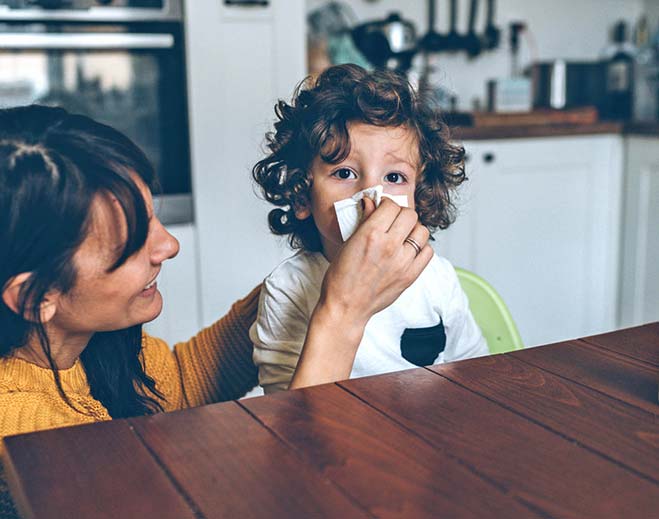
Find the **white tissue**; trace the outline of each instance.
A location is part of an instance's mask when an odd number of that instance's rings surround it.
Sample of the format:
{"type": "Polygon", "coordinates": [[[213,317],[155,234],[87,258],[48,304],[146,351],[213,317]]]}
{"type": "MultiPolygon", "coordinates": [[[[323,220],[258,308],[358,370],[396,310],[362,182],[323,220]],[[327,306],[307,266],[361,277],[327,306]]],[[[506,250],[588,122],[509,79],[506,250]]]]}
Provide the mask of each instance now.
{"type": "Polygon", "coordinates": [[[406,195],[390,195],[383,192],[383,185],[377,185],[363,190],[357,193],[350,198],[335,202],[334,206],[343,241],[346,241],[355,231],[361,222],[363,214],[363,210],[360,201],[365,197],[369,198],[374,201],[376,208],[380,205],[382,198],[388,198],[392,200],[402,207],[408,207],[408,200],[406,195]]]}

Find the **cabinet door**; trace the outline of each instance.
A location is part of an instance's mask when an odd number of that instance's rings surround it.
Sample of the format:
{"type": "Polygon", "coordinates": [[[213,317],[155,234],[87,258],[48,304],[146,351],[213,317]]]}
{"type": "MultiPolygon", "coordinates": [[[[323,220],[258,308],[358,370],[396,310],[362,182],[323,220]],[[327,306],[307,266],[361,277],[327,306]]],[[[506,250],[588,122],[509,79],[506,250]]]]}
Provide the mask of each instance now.
{"type": "Polygon", "coordinates": [[[659,320],[659,139],[634,137],[628,139],[626,145],[625,211],[620,313],[622,326],[630,326],[659,320]]]}
{"type": "Polygon", "coordinates": [[[167,226],[168,231],[178,239],[180,244],[180,252],[176,257],[165,262],[158,279],[158,287],[163,299],[163,309],[159,317],[144,327],[148,334],[165,339],[171,347],[177,342],[188,339],[199,331],[200,325],[197,256],[197,243],[195,229],[192,224],[167,226]]]}
{"type": "Polygon", "coordinates": [[[585,137],[503,140],[464,143],[470,158],[467,169],[470,180],[459,201],[460,216],[454,228],[438,235],[438,249],[456,264],[472,270],[490,282],[507,302],[526,345],[534,345],[591,334],[616,327],[617,290],[622,166],[621,139],[616,136],[589,136],[585,137]]]}
{"type": "Polygon", "coordinates": [[[252,167],[262,156],[265,132],[271,129],[275,117],[274,106],[278,98],[290,100],[295,86],[305,76],[305,2],[301,0],[271,1],[264,5],[230,5],[220,0],[194,0],[185,3],[189,90],[192,143],[193,189],[199,248],[202,323],[208,325],[227,312],[233,302],[246,294],[256,285],[285,257],[291,254],[284,241],[276,239],[269,231],[267,213],[272,208],[256,194],[250,172],[252,167]]]}

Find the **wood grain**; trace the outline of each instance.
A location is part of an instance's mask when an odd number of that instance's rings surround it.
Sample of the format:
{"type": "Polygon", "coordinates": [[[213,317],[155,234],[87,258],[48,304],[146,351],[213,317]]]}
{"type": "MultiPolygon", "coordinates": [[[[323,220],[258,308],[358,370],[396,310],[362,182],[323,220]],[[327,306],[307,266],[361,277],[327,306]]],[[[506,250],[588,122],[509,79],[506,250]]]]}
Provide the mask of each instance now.
{"type": "Polygon", "coordinates": [[[27,519],[80,518],[108,519],[125,518],[194,519],[194,514],[124,419],[110,422],[52,430],[5,438],[5,469],[14,500],[22,516],[27,519]]]}
{"type": "Polygon", "coordinates": [[[355,505],[332,484],[309,466],[303,463],[274,436],[235,403],[206,406],[178,412],[130,420],[137,432],[181,489],[196,506],[198,513],[205,518],[332,517],[367,517],[366,513],[355,505]]]}
{"type": "Polygon", "coordinates": [[[609,333],[583,338],[584,341],[648,363],[659,367],[659,322],[609,333]]]}
{"type": "Polygon", "coordinates": [[[433,366],[432,370],[453,381],[536,421],[564,436],[577,441],[628,468],[659,482],[659,425],[655,416],[636,407],[606,396],[591,389],[559,377],[521,361],[510,355],[495,355],[471,360],[467,370],[461,363],[433,366]]]}
{"type": "Polygon", "coordinates": [[[244,400],[240,402],[309,463],[318,468],[376,517],[535,517],[532,512],[452,459],[392,422],[381,414],[335,385],[323,386],[273,395],[269,397],[244,400]]]}
{"type": "Polygon", "coordinates": [[[655,415],[659,412],[659,406],[657,400],[659,380],[656,368],[633,359],[582,341],[570,341],[561,344],[532,348],[511,352],[510,356],[524,361],[560,376],[587,386],[610,396],[641,408],[655,415]]]}
{"type": "MultiPolygon", "coordinates": [[[[347,381],[340,384],[407,428],[411,434],[418,435],[490,480],[496,482],[510,495],[534,508],[545,516],[581,519],[585,517],[613,518],[628,517],[650,517],[659,505],[658,487],[607,460],[499,405],[429,371],[413,370],[382,376],[347,381]]],[[[463,361],[439,367],[451,367],[453,371],[473,371],[472,361],[463,361]]]]}

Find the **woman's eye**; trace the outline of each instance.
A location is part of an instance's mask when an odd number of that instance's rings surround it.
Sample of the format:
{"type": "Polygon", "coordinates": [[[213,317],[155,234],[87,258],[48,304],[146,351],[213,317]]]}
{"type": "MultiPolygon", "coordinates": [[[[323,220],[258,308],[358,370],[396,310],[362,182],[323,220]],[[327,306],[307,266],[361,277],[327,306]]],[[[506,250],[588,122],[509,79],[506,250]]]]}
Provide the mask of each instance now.
{"type": "Polygon", "coordinates": [[[351,170],[346,168],[342,168],[337,170],[332,175],[342,180],[355,179],[356,177],[355,173],[351,170]]]}
{"type": "Polygon", "coordinates": [[[406,180],[404,176],[402,174],[393,172],[391,173],[390,173],[385,176],[385,180],[389,183],[398,184],[404,183],[406,180]]]}

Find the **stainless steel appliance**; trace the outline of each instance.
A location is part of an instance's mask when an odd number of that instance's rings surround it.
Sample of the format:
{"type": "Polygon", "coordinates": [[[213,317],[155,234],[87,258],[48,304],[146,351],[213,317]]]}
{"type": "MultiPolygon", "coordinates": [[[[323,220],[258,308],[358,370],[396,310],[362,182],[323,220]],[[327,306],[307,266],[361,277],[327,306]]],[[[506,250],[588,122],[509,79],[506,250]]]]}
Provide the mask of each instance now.
{"type": "Polygon", "coordinates": [[[181,0],[0,0],[0,104],[4,107],[35,103],[63,106],[73,112],[82,113],[119,129],[130,137],[147,153],[157,170],[161,188],[155,207],[165,224],[191,222],[193,213],[191,190],[189,142],[182,8],[181,0]]]}
{"type": "Polygon", "coordinates": [[[598,61],[590,62],[580,62],[560,60],[545,62],[533,63],[531,70],[533,93],[533,104],[535,108],[567,109],[588,106],[594,106],[601,110],[605,101],[605,69],[602,63],[598,61]]]}

